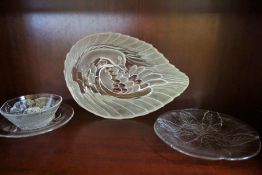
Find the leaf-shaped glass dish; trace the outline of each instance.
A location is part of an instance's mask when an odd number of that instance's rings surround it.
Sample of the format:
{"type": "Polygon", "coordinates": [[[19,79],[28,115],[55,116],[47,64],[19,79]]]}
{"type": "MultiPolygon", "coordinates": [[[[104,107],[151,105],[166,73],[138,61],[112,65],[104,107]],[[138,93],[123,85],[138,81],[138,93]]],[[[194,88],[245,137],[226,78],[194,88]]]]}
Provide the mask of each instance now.
{"type": "Polygon", "coordinates": [[[253,128],[239,120],[231,116],[224,114],[212,111],[197,109],[186,109],[184,110],[174,110],[161,115],[156,121],[154,125],[154,129],[159,138],[176,150],[190,156],[204,159],[215,160],[241,160],[250,158],[255,156],[260,152],[261,144],[258,133],[253,128]]]}
{"type": "Polygon", "coordinates": [[[132,118],[150,113],[164,106],[182,93],[187,87],[189,83],[189,79],[185,74],[181,72],[173,65],[155,48],[152,45],[138,39],[118,33],[100,33],[87,36],[76,43],[67,54],[65,62],[64,73],[67,86],[76,102],[82,107],[91,112],[97,115],[105,118],[122,119],[132,118]]]}

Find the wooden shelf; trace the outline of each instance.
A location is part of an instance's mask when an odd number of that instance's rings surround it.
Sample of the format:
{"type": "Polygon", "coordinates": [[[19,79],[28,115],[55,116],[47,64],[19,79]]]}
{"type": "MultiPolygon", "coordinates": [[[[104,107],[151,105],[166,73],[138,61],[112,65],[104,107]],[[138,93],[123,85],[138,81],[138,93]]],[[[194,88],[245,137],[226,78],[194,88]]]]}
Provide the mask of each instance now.
{"type": "Polygon", "coordinates": [[[47,92],[59,94],[75,108],[75,116],[67,125],[53,132],[39,136],[21,139],[0,139],[0,174],[28,174],[71,174],[159,174],[163,175],[168,174],[262,174],[261,153],[256,157],[249,160],[233,162],[223,161],[208,161],[192,158],[174,151],[162,142],[153,132],[153,124],[158,115],[172,109],[196,107],[208,109],[230,114],[247,122],[262,133],[261,102],[262,93],[261,89],[262,79],[262,28],[261,1],[240,0],[236,3],[204,0],[200,2],[169,0],[164,1],[154,0],[129,0],[121,2],[117,0],[58,0],[54,1],[48,0],[19,0],[14,2],[3,0],[0,6],[0,51],[1,55],[0,62],[1,85],[0,89],[1,103],[13,97],[32,93],[47,92]],[[136,37],[152,44],[168,58],[170,62],[190,77],[190,84],[187,90],[172,102],[158,111],[136,119],[119,121],[101,119],[80,108],[74,103],[65,83],[63,72],[65,56],[75,42],[88,34],[107,31],[118,32],[136,37]]]}
{"type": "Polygon", "coordinates": [[[72,102],[71,104],[75,110],[75,115],[69,123],[61,128],[47,134],[21,139],[10,139],[0,138],[0,145],[1,150],[0,169],[1,175],[10,174],[90,174],[94,175],[97,174],[124,174],[128,175],[139,174],[154,174],[158,175],[179,174],[236,174],[243,175],[250,174],[255,175],[261,174],[262,170],[261,163],[262,154],[261,153],[256,157],[249,160],[232,162],[228,161],[212,161],[202,160],[190,157],[173,150],[159,139],[155,134],[153,130],[153,124],[158,115],[161,111],[145,117],[141,117],[133,120],[111,120],[98,118],[89,113],[72,102]]]}

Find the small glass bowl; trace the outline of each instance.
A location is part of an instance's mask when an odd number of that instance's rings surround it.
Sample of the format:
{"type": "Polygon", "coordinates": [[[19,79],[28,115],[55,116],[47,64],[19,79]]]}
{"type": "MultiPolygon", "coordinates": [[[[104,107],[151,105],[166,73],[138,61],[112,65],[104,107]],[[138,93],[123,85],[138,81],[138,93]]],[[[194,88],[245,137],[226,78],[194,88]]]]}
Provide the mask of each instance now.
{"type": "Polygon", "coordinates": [[[9,100],[4,103],[0,109],[0,113],[8,120],[16,126],[24,130],[29,130],[34,129],[41,128],[45,126],[54,119],[56,111],[57,111],[62,101],[62,97],[58,95],[52,94],[31,94],[33,95],[28,95],[22,96],[12,99],[9,100]]]}

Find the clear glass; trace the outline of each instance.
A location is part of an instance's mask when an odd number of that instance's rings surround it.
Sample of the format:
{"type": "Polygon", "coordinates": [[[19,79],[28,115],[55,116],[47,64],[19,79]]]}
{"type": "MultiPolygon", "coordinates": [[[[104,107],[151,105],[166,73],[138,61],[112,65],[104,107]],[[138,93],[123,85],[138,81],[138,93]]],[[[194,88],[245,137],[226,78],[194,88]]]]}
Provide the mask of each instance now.
{"type": "Polygon", "coordinates": [[[4,118],[0,118],[0,137],[17,138],[33,136],[43,134],[54,130],[66,124],[73,116],[74,112],[73,108],[68,105],[62,103],[57,111],[56,110],[55,116],[52,120],[51,122],[41,128],[28,130],[24,130],[18,127],[17,127],[4,118]]]}
{"type": "Polygon", "coordinates": [[[255,156],[260,152],[261,144],[258,133],[252,127],[241,121],[231,116],[213,111],[198,109],[186,109],[184,110],[174,110],[161,115],[156,121],[154,125],[154,130],[158,137],[174,149],[180,152],[193,157],[212,160],[244,160],[255,156]]]}
{"type": "Polygon", "coordinates": [[[24,130],[29,129],[27,130],[33,129],[40,128],[46,125],[51,121],[52,121],[55,116],[55,113],[59,107],[62,101],[62,97],[58,95],[52,94],[31,94],[33,95],[28,95],[22,96],[12,99],[9,100],[3,104],[0,110],[0,113],[8,120],[16,126],[24,130]]]}

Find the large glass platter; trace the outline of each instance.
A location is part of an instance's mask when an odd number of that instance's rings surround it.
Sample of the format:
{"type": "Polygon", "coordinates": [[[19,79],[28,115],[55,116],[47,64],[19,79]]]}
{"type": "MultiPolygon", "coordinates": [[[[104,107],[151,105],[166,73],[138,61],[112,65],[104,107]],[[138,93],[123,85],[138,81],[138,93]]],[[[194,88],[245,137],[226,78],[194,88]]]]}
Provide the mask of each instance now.
{"type": "Polygon", "coordinates": [[[97,33],[86,37],[78,41],[70,50],[66,57],[64,71],[65,78],[67,86],[76,102],[82,107],[96,115],[106,118],[121,119],[131,118],[147,114],[156,110],[164,106],[182,93],[187,87],[189,83],[189,79],[185,74],[181,72],[173,65],[155,48],[152,45],[138,39],[118,33],[97,33]]]}
{"type": "Polygon", "coordinates": [[[213,111],[198,109],[186,109],[184,110],[174,110],[161,115],[155,122],[154,127],[155,132],[159,137],[162,140],[174,149],[180,152],[193,157],[212,160],[244,160],[255,156],[260,152],[261,144],[258,133],[249,125],[231,116],[213,111]]]}

